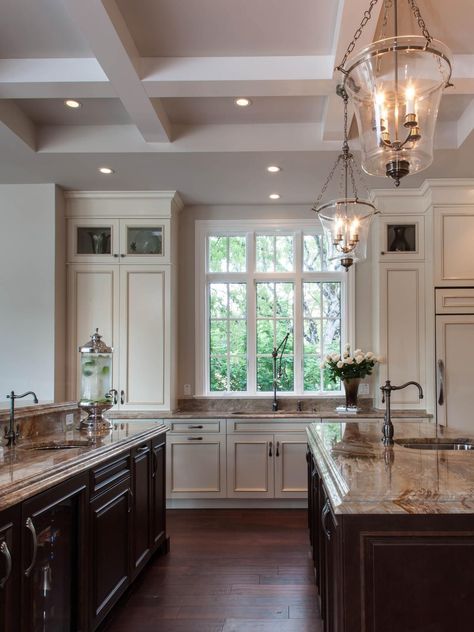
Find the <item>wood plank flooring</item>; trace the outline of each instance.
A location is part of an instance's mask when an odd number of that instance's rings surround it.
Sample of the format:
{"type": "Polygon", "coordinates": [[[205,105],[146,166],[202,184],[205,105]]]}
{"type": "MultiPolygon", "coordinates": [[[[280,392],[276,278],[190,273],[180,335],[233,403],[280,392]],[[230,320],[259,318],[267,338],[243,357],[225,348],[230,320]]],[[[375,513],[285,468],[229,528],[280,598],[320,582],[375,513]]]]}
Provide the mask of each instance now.
{"type": "Polygon", "coordinates": [[[322,632],[308,538],[306,510],[232,510],[168,510],[168,533],[171,538],[171,552],[167,555],[153,560],[106,625],[107,632],[322,632]]]}

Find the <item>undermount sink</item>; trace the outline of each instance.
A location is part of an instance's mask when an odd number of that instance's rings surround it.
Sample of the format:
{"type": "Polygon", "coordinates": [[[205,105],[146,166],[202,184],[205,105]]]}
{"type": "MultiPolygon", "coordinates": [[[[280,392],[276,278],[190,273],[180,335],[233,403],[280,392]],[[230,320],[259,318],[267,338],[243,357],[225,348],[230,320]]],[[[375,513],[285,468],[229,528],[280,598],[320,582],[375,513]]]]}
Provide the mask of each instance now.
{"type": "Polygon", "coordinates": [[[399,445],[403,447],[413,449],[432,450],[470,451],[474,449],[474,443],[472,440],[463,438],[448,439],[444,438],[415,438],[411,439],[401,439],[394,441],[399,445]]]}
{"type": "Polygon", "coordinates": [[[21,449],[30,450],[52,450],[73,449],[78,448],[89,447],[93,444],[88,440],[84,439],[84,440],[79,439],[77,440],[56,441],[44,442],[38,442],[17,446],[21,449]]]}

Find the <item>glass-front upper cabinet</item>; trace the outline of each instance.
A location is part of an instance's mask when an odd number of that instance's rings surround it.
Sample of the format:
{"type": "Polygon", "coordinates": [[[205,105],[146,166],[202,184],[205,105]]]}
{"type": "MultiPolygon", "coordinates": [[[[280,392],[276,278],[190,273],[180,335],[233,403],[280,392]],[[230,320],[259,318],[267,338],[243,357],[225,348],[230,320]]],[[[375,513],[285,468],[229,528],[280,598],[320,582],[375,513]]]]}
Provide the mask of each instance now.
{"type": "Polygon", "coordinates": [[[144,219],[95,219],[70,219],[68,226],[68,260],[74,262],[107,263],[118,260],[130,263],[134,261],[138,263],[169,263],[170,241],[170,223],[168,219],[157,218],[156,220],[144,219]]]}

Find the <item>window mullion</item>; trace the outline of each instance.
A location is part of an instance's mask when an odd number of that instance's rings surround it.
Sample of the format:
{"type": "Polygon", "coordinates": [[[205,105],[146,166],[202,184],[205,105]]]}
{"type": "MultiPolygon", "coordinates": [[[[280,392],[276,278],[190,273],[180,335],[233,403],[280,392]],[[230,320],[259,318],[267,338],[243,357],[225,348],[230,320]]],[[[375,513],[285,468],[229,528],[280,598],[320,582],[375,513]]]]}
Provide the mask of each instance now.
{"type": "Polygon", "coordinates": [[[294,336],[293,344],[294,350],[294,392],[299,394],[303,392],[303,311],[303,305],[302,270],[303,266],[302,249],[302,232],[298,231],[295,235],[294,268],[295,271],[294,276],[294,336]]]}
{"type": "Polygon", "coordinates": [[[248,360],[247,387],[248,394],[253,395],[256,393],[256,293],[255,270],[256,263],[255,250],[255,235],[252,231],[247,234],[247,251],[248,255],[247,264],[247,275],[246,279],[247,285],[247,356],[248,360]]]}

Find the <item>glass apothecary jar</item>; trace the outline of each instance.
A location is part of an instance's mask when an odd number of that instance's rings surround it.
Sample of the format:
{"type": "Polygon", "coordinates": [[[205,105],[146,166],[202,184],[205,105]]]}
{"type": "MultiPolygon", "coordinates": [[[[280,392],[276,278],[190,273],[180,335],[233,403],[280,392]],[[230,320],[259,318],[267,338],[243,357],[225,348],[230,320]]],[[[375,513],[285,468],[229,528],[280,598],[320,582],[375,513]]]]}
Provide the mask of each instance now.
{"type": "Polygon", "coordinates": [[[105,344],[97,328],[89,342],[79,348],[81,356],[80,366],[81,374],[81,392],[79,406],[88,413],[88,417],[81,421],[81,428],[89,429],[98,423],[110,425],[108,421],[103,418],[103,413],[116,403],[116,392],[112,387],[112,359],[113,349],[105,344]]]}

